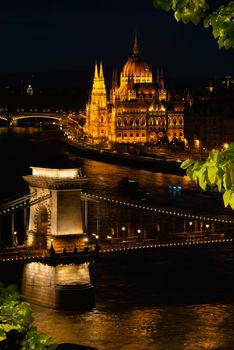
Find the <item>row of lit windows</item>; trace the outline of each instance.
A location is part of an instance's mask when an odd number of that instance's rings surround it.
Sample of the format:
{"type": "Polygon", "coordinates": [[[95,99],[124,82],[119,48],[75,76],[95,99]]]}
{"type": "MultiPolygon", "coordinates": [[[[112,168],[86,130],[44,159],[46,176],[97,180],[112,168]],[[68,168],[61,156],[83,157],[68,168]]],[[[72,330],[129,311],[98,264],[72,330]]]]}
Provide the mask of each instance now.
{"type": "MultiPolygon", "coordinates": [[[[144,117],[140,119],[136,117],[135,121],[133,118],[127,119],[129,118],[125,118],[124,117],[123,122],[121,118],[118,118],[117,123],[118,126],[125,125],[123,126],[132,125],[144,125],[146,124],[146,120],[144,117]]],[[[148,123],[148,125],[166,125],[166,120],[167,119],[158,117],[159,118],[154,118],[150,117],[148,123]]],[[[182,117],[176,118],[174,117],[173,119],[169,118],[168,121],[168,125],[183,125],[183,119],[182,117]]]]}
{"type": "Polygon", "coordinates": [[[171,118],[169,116],[168,121],[168,125],[174,124],[175,125],[177,124],[182,125],[183,123],[183,119],[181,116],[178,118],[175,117],[171,118]]]}
{"type": "Polygon", "coordinates": [[[124,118],[122,122],[121,118],[118,118],[117,122],[117,126],[120,126],[125,125],[123,126],[131,125],[129,126],[135,125],[137,126],[142,125],[146,125],[146,119],[144,118],[140,118],[142,119],[136,118],[134,121],[133,118],[130,118],[129,120],[126,118],[124,118]]]}
{"type": "Polygon", "coordinates": [[[173,134],[169,133],[168,132],[168,136],[169,138],[173,137],[171,138],[183,137],[183,133],[181,131],[178,133],[171,133],[173,134]]]}
{"type": "MultiPolygon", "coordinates": [[[[131,133],[124,132],[123,135],[119,132],[118,134],[117,132],[117,137],[119,138],[123,136],[123,137],[145,137],[146,135],[145,133],[141,133],[135,132],[137,133],[129,132],[131,133]]],[[[182,138],[183,136],[183,132],[181,131],[178,133],[168,133],[168,137],[171,138],[182,138]]]]}
{"type": "Polygon", "coordinates": [[[150,126],[157,125],[166,125],[166,119],[164,118],[159,118],[161,117],[157,118],[154,118],[150,117],[148,121],[148,125],[150,126]]]}
{"type": "MultiPolygon", "coordinates": [[[[125,132],[123,135],[123,137],[145,137],[145,133],[141,133],[141,135],[138,133],[133,134],[135,133],[129,133],[129,134],[125,132]]],[[[117,137],[122,137],[122,135],[123,134],[119,133],[118,132],[117,137]]]]}

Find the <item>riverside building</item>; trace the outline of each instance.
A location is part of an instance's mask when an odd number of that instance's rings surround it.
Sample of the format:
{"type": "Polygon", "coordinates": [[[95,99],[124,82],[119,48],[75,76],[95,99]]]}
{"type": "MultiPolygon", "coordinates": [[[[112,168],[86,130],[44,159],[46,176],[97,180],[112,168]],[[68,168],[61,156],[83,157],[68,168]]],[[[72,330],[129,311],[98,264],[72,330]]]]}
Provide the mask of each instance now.
{"type": "Polygon", "coordinates": [[[92,88],[86,108],[86,119],[85,132],[88,138],[91,143],[97,143],[104,141],[123,143],[156,143],[167,139],[170,142],[174,140],[184,141],[184,124],[185,100],[182,98],[178,100],[172,100],[165,86],[163,74],[162,70],[158,70],[154,80],[153,74],[149,66],[143,58],[140,52],[137,35],[136,34],[132,53],[123,67],[119,77],[118,76],[116,70],[113,74],[112,82],[109,94],[107,93],[102,63],[95,65],[94,75],[92,88]]]}

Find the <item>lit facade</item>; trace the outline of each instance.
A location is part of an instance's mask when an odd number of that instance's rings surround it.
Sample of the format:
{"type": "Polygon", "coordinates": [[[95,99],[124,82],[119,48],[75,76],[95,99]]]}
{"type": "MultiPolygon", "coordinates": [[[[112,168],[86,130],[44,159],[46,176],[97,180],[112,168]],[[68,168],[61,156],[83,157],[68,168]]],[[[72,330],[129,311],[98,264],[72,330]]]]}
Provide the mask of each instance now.
{"type": "Polygon", "coordinates": [[[133,51],[124,66],[118,79],[117,72],[113,73],[112,83],[108,100],[103,71],[102,63],[100,63],[99,70],[96,62],[95,66],[93,84],[92,88],[86,108],[86,118],[85,133],[94,144],[104,140],[121,143],[135,143],[156,142],[166,136],[170,142],[174,139],[184,140],[184,117],[185,101],[170,101],[169,95],[166,90],[162,70],[158,71],[154,83],[153,74],[148,64],[145,62],[140,53],[137,36],[135,36],[133,51]]]}

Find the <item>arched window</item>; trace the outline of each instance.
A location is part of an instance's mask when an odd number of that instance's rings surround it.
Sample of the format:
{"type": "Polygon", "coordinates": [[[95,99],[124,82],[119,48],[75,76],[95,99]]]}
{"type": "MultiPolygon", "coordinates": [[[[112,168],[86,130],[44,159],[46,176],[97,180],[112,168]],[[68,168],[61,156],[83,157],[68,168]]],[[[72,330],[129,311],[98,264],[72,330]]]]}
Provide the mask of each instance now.
{"type": "Polygon", "coordinates": [[[183,119],[180,115],[179,120],[179,124],[182,125],[183,123],[183,119]]]}
{"type": "Polygon", "coordinates": [[[121,118],[118,118],[117,123],[118,126],[121,126],[122,122],[121,123],[121,118]]]}
{"type": "Polygon", "coordinates": [[[146,124],[146,120],[144,116],[141,121],[141,124],[144,126],[146,124]]]}
{"type": "Polygon", "coordinates": [[[173,120],[173,124],[176,125],[176,118],[174,116],[173,120]]]}
{"type": "Polygon", "coordinates": [[[129,123],[130,126],[134,125],[133,124],[133,118],[130,118],[129,123]]]}
{"type": "Polygon", "coordinates": [[[127,118],[124,118],[124,126],[127,126],[128,124],[127,118]]]}
{"type": "Polygon", "coordinates": [[[139,118],[136,118],[136,122],[135,120],[137,126],[139,126],[139,118]]]}
{"type": "Polygon", "coordinates": [[[150,117],[148,122],[149,123],[147,124],[152,126],[153,124],[153,119],[154,118],[150,117]]]}

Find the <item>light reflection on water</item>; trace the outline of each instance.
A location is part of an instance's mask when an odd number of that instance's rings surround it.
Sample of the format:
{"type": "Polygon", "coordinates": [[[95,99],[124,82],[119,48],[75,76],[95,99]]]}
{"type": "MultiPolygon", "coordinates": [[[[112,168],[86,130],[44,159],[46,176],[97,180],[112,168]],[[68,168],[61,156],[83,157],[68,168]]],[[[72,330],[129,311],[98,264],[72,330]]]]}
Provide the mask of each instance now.
{"type": "Polygon", "coordinates": [[[58,342],[71,342],[95,347],[100,350],[179,350],[220,349],[233,350],[234,334],[233,335],[234,320],[233,288],[231,282],[233,275],[233,248],[216,247],[207,249],[186,249],[157,251],[132,255],[125,254],[99,259],[92,267],[91,274],[96,296],[96,308],[92,311],[81,313],[59,311],[33,306],[33,313],[38,330],[56,338],[58,342]]]}
{"type": "Polygon", "coordinates": [[[233,349],[234,335],[233,336],[234,316],[234,309],[233,305],[215,305],[206,304],[202,305],[182,306],[168,306],[149,308],[136,308],[126,311],[104,312],[98,308],[93,311],[82,314],[72,314],[51,310],[46,310],[46,319],[43,308],[37,306],[33,306],[33,313],[38,330],[56,338],[58,342],[69,342],[96,347],[100,350],[116,350],[120,349],[137,350],[178,350],[182,349],[187,350],[210,349],[233,349]]]}

